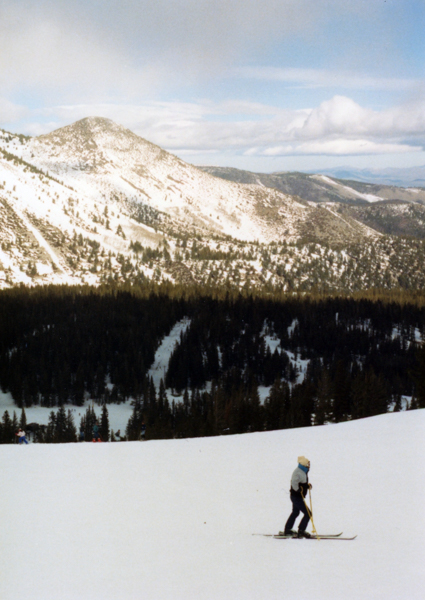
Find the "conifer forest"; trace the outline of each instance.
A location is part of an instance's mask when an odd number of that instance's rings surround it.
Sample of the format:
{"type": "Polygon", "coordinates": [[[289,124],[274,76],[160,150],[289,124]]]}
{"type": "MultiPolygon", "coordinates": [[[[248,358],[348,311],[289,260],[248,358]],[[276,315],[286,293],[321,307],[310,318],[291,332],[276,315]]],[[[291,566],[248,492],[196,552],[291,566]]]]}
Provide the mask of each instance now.
{"type": "Polygon", "coordinates": [[[425,408],[425,350],[422,340],[425,321],[425,296],[418,292],[384,293],[366,292],[362,295],[319,296],[271,293],[252,295],[228,291],[150,284],[137,287],[105,288],[58,286],[8,289],[0,292],[0,388],[12,395],[18,416],[5,411],[0,422],[0,443],[12,443],[18,426],[26,428],[25,408],[37,405],[53,408],[48,426],[34,432],[36,442],[68,442],[90,438],[96,416],[89,406],[80,422],[74,422],[71,407],[82,407],[88,398],[101,407],[100,429],[103,440],[118,440],[108,424],[108,405],[132,401],[133,411],[122,439],[137,440],[145,423],[147,439],[220,435],[310,426],[362,418],[400,409],[409,397],[407,408],[425,408]],[[164,380],[156,387],[148,373],[160,342],[182,318],[188,322],[170,357],[164,380]],[[267,391],[261,399],[259,388],[267,391]]]}

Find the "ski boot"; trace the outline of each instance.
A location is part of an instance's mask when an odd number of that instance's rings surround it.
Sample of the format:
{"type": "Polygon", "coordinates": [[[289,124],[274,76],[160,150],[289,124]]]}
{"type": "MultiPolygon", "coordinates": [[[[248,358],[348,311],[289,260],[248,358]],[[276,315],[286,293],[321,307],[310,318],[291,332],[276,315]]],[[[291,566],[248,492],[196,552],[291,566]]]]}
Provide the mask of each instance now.
{"type": "Polygon", "coordinates": [[[311,534],[304,530],[298,530],[297,538],[310,538],[312,537],[311,534]]]}

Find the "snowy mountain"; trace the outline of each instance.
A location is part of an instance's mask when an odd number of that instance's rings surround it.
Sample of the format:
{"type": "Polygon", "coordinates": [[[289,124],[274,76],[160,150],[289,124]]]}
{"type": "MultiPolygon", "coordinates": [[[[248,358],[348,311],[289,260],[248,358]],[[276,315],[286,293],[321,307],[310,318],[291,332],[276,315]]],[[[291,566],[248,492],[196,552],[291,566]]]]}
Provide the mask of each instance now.
{"type": "Polygon", "coordinates": [[[0,511],[2,515],[0,598],[11,600],[18,594],[32,600],[132,600],[143,597],[153,600],[248,600],[292,598],[323,600],[382,600],[397,599],[422,600],[425,586],[423,523],[422,511],[407,510],[412,498],[412,481],[417,499],[424,496],[425,484],[419,469],[425,458],[424,430],[425,410],[415,410],[329,426],[209,438],[106,444],[0,445],[2,476],[0,511]],[[276,532],[283,528],[290,511],[289,480],[301,453],[311,459],[312,498],[315,524],[319,532],[357,535],[355,541],[279,540],[251,534],[276,532]]]}
{"type": "MultiPolygon", "coordinates": [[[[247,184],[256,184],[277,189],[284,193],[297,196],[309,201],[319,203],[334,202],[352,205],[366,205],[370,203],[381,203],[387,201],[395,201],[425,204],[425,189],[421,187],[400,187],[396,185],[376,183],[371,183],[366,180],[360,180],[331,176],[327,174],[309,174],[297,172],[280,172],[268,174],[250,172],[236,169],[221,167],[199,167],[204,171],[229,181],[247,184]]],[[[343,175],[350,175],[344,171],[343,175]]]]}
{"type": "Polygon", "coordinates": [[[275,239],[280,228],[274,224],[274,219],[263,214],[265,206],[273,214],[292,221],[291,233],[295,234],[296,221],[305,220],[306,207],[291,198],[270,190],[264,190],[257,186],[242,187],[210,176],[107,119],[99,118],[88,118],[47,135],[36,138],[18,148],[20,157],[58,178],[88,200],[92,205],[97,202],[103,207],[117,202],[121,209],[143,205],[166,214],[178,225],[184,228],[192,226],[213,233],[229,235],[238,239],[268,241],[275,239]]]}
{"type": "MultiPolygon", "coordinates": [[[[325,284],[331,289],[340,288],[357,289],[366,277],[365,270],[375,269],[369,256],[372,245],[382,264],[387,265],[391,244],[371,222],[353,213],[341,213],[341,205],[334,202],[317,203],[301,188],[297,194],[268,187],[260,179],[240,184],[214,176],[183,161],[107,119],[90,117],[46,135],[32,138],[0,131],[0,289],[18,284],[119,282],[151,279],[181,283],[259,287],[266,284],[285,289],[302,285],[308,287],[323,279],[323,272],[330,271],[325,284]],[[348,261],[347,254],[360,264],[367,264],[360,272],[348,261]],[[335,269],[335,260],[342,264],[335,269]],[[346,277],[341,284],[342,271],[346,277]]],[[[385,279],[374,281],[375,286],[397,286],[400,275],[416,271],[416,255],[423,252],[409,243],[397,249],[399,267],[388,266],[389,271],[385,279]]],[[[350,188],[323,176],[304,176],[303,180],[329,193],[365,202],[375,194],[350,188]]],[[[422,191],[415,198],[420,201],[422,191]]]]}

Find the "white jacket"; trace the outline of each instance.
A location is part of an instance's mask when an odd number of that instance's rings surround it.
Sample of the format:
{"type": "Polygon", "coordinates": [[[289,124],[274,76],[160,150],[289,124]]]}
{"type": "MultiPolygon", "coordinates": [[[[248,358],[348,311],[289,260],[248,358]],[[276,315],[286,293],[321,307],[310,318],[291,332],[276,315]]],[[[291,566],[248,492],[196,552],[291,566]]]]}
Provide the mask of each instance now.
{"type": "MultiPolygon", "coordinates": [[[[291,482],[291,489],[300,495],[300,484],[308,484],[308,476],[301,468],[297,467],[294,471],[292,475],[291,482]]],[[[304,490],[303,492],[305,496],[305,486],[303,486],[304,490]]]]}

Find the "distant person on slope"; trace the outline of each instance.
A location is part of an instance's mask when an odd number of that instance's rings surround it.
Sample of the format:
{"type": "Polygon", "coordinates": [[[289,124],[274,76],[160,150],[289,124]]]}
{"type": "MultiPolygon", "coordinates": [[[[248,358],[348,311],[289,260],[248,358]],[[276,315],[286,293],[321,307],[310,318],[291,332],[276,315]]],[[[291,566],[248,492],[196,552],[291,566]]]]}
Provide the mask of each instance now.
{"type": "Polygon", "coordinates": [[[93,442],[101,442],[100,431],[99,424],[97,420],[95,424],[93,427],[92,434],[93,438],[93,442]]]}
{"type": "Polygon", "coordinates": [[[291,483],[290,495],[293,507],[292,512],[287,521],[284,531],[284,535],[296,535],[299,537],[312,537],[306,531],[310,518],[304,499],[309,489],[312,489],[312,485],[308,481],[308,474],[310,467],[310,461],[303,455],[298,458],[298,466],[292,474],[291,483]],[[301,511],[304,515],[299,524],[298,532],[293,530],[295,522],[301,511]]]}
{"type": "Polygon", "coordinates": [[[14,435],[18,436],[19,440],[19,442],[17,443],[21,444],[23,443],[28,444],[28,440],[27,442],[25,431],[22,430],[22,429],[18,429],[20,430],[14,435]]]}

